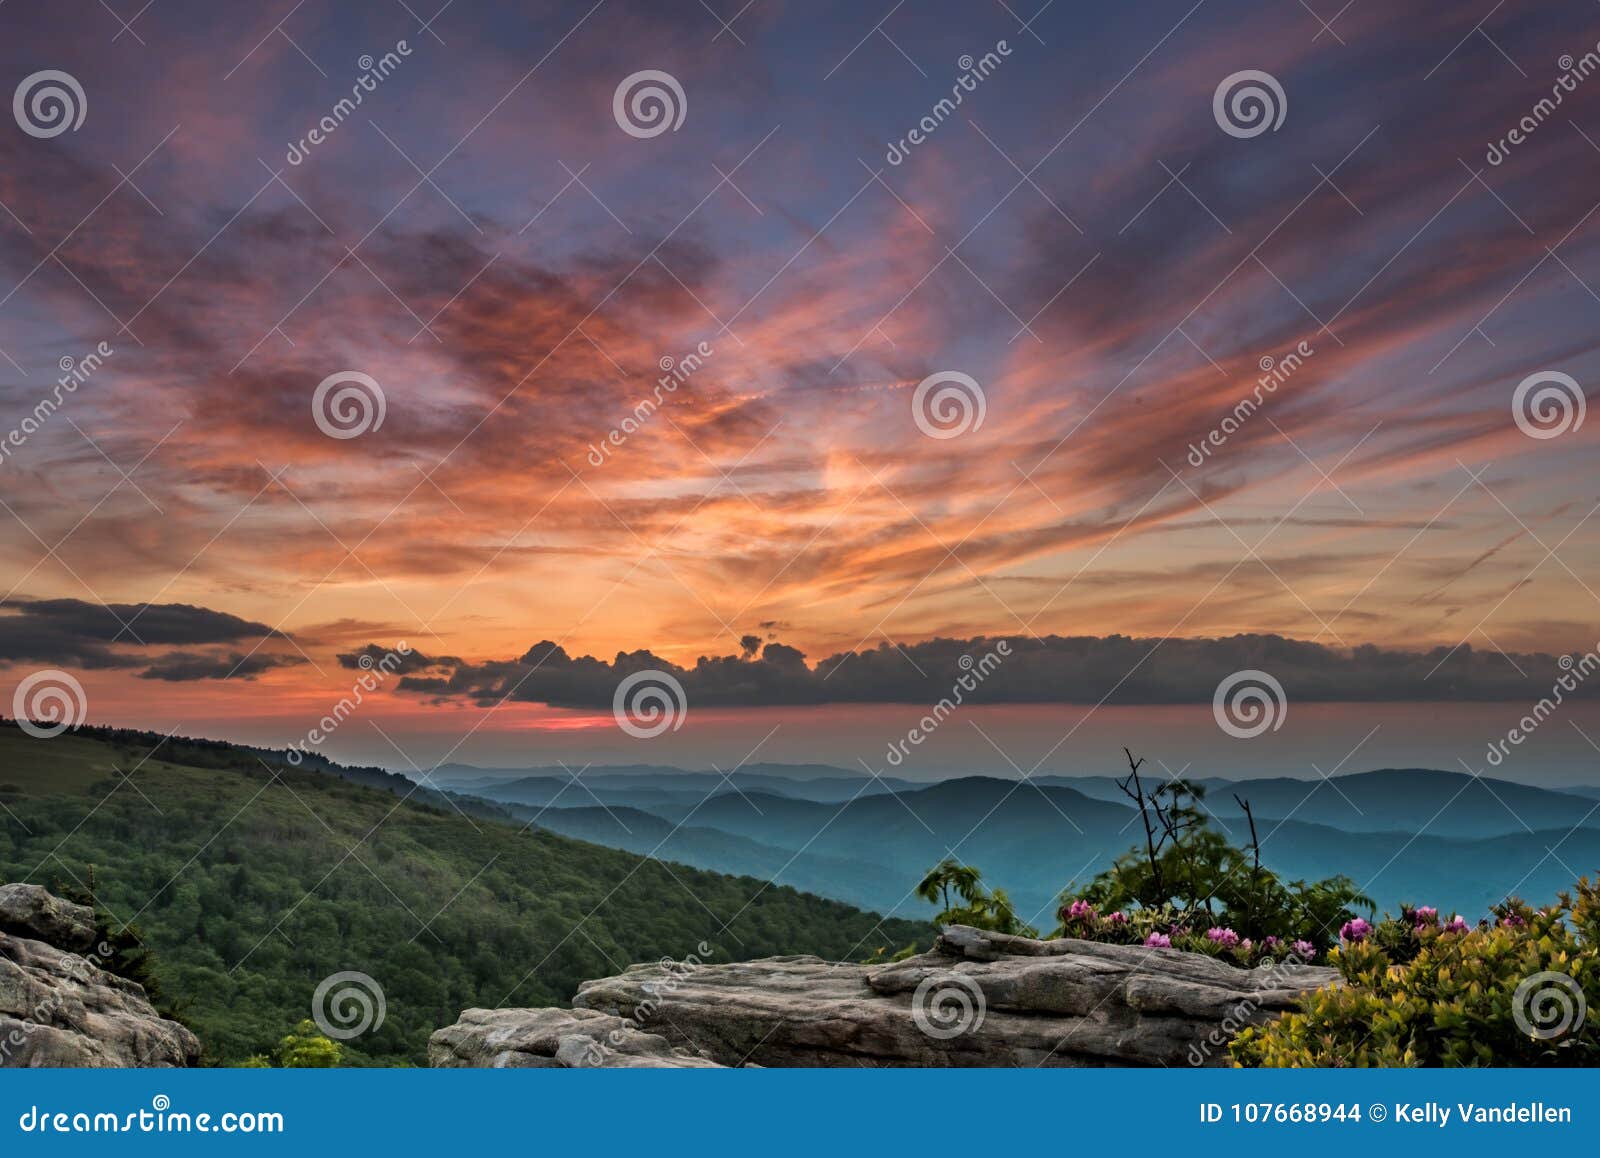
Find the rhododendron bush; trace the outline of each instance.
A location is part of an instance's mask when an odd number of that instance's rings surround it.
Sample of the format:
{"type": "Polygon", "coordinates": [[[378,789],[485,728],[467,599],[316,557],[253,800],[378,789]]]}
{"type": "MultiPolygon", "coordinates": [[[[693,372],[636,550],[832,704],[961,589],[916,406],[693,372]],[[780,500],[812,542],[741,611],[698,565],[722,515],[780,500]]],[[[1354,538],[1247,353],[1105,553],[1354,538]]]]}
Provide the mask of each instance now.
{"type": "Polygon", "coordinates": [[[1142,761],[1127,753],[1131,773],[1118,784],[1137,808],[1144,839],[1086,885],[1064,891],[1055,935],[1202,952],[1245,966],[1293,958],[1308,963],[1326,953],[1342,930],[1370,928],[1355,910],[1374,907],[1349,878],[1340,876],[1314,882],[1284,880],[1261,864],[1254,820],[1247,800],[1239,800],[1250,829],[1250,841],[1242,849],[1212,828],[1204,804],[1204,786],[1176,778],[1153,788],[1141,776],[1142,761]]]}
{"type": "Polygon", "coordinates": [[[1562,894],[1557,903],[1537,911],[1515,900],[1504,904],[1491,918],[1471,927],[1460,915],[1444,921],[1433,907],[1403,908],[1399,917],[1352,930],[1329,955],[1344,983],[1308,994],[1301,1010],[1262,1026],[1243,1030],[1229,1046],[1236,1066],[1592,1066],[1600,1064],[1600,1022],[1589,1016],[1587,997],[1600,997],[1600,886],[1581,878],[1572,894],[1562,894]]]}
{"type": "MultiPolygon", "coordinates": [[[[1195,951],[1247,969],[1285,961],[1336,966],[1340,981],[1303,997],[1300,1010],[1240,1032],[1228,1046],[1236,1066],[1600,1066],[1600,1018],[1589,1018],[1588,998],[1600,999],[1600,886],[1584,879],[1554,904],[1537,910],[1513,898],[1476,923],[1429,905],[1401,906],[1398,915],[1377,919],[1375,904],[1347,877],[1287,882],[1261,863],[1255,821],[1247,800],[1237,799],[1249,828],[1249,841],[1241,848],[1210,827],[1203,786],[1175,779],[1151,788],[1140,775],[1141,762],[1128,753],[1130,775],[1118,784],[1135,805],[1143,839],[1087,884],[1063,890],[1053,936],[1139,946],[1153,953],[1195,951]]],[[[1003,891],[984,887],[978,869],[949,860],[932,870],[918,888],[919,895],[943,907],[935,924],[958,921],[1004,933],[1036,935],[1014,910],[1003,891]]]]}

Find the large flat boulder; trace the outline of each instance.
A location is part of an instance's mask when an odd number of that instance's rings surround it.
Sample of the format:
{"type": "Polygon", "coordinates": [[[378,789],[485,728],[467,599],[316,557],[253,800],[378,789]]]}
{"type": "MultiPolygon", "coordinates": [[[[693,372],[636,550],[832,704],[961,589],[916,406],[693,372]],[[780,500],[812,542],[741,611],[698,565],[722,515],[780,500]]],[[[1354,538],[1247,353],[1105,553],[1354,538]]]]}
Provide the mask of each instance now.
{"type": "MultiPolygon", "coordinates": [[[[1335,970],[1297,965],[1239,969],[1203,955],[1064,939],[1043,942],[952,925],[929,952],[889,966],[842,964],[807,956],[771,958],[738,964],[687,966],[636,965],[613,977],[584,982],[573,1006],[623,1019],[725,1065],[806,1066],[1131,1066],[1220,1065],[1226,1061],[1226,1041],[1241,1027],[1267,1020],[1291,1008],[1304,992],[1336,982],[1335,970]]],[[[490,1020],[526,1011],[483,1013],[490,1020]]]]}
{"type": "Polygon", "coordinates": [[[456,1024],[434,1033],[429,1050],[431,1064],[455,1066],[1094,1066],[1221,1065],[1232,1034],[1291,1009],[1305,992],[1338,982],[1333,969],[1287,964],[1244,970],[1200,954],[1065,939],[1041,941],[951,925],[928,953],[892,965],[864,966],[799,955],[720,965],[665,962],[632,966],[617,976],[583,982],[570,1009],[467,1009],[456,1024]]]}

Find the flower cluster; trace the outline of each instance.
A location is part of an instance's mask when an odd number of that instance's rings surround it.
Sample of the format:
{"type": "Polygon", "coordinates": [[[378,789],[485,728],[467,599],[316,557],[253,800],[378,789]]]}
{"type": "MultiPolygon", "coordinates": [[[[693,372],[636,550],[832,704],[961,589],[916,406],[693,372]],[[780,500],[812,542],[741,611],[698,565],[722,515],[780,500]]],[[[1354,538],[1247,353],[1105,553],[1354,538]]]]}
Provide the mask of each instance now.
{"type": "Polygon", "coordinates": [[[1065,924],[1084,924],[1094,922],[1097,917],[1096,908],[1086,901],[1078,900],[1062,908],[1058,915],[1065,924]]]}
{"type": "Polygon", "coordinates": [[[1348,943],[1359,943],[1365,940],[1374,928],[1369,922],[1362,918],[1357,917],[1341,926],[1340,935],[1341,940],[1348,943]]]}
{"type": "Polygon", "coordinates": [[[1582,879],[1555,904],[1537,910],[1515,899],[1496,906],[1490,918],[1472,925],[1460,914],[1443,923],[1433,907],[1403,908],[1400,915],[1349,931],[1330,955],[1344,982],[1309,993],[1298,1011],[1241,1031],[1228,1046],[1235,1065],[1287,1067],[1385,1067],[1600,1066],[1600,1019],[1586,1016],[1585,995],[1600,993],[1600,884],[1582,879]]]}
{"type": "Polygon", "coordinates": [[[1171,906],[1149,909],[1138,906],[1104,912],[1092,902],[1078,897],[1062,903],[1057,914],[1060,924],[1057,936],[1142,947],[1154,950],[1176,950],[1204,953],[1240,967],[1266,967],[1279,962],[1310,963],[1318,957],[1319,949],[1310,939],[1267,936],[1256,942],[1227,924],[1205,922],[1194,928],[1193,921],[1205,913],[1189,913],[1171,906]]]}

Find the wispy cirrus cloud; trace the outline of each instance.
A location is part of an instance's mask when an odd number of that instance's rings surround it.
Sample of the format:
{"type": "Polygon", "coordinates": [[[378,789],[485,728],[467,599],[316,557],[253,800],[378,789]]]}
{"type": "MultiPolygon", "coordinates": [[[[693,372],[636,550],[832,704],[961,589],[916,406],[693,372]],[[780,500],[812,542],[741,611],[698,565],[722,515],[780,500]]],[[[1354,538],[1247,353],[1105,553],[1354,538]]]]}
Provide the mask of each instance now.
{"type": "MultiPolygon", "coordinates": [[[[1521,14],[1433,13],[1355,5],[1324,30],[1301,9],[1244,14],[1185,4],[1040,14],[1041,46],[999,7],[948,5],[893,32],[918,69],[873,40],[850,5],[825,5],[810,17],[756,7],[720,40],[702,6],[610,2],[599,11],[446,12],[448,50],[396,13],[296,13],[292,32],[316,66],[259,22],[244,28],[211,12],[150,9],[154,67],[92,57],[60,18],[28,20],[0,61],[58,58],[95,79],[85,132],[46,145],[0,122],[0,345],[18,364],[0,383],[0,408],[29,413],[55,362],[106,336],[115,360],[3,468],[10,587],[120,608],[166,603],[229,608],[260,636],[172,641],[171,673],[245,669],[287,687],[313,674],[257,658],[279,630],[330,660],[367,639],[404,636],[460,673],[493,665],[506,637],[550,636],[575,653],[652,645],[684,670],[765,622],[814,656],[949,637],[1284,635],[1347,649],[1370,640],[1407,654],[1458,643],[1490,609],[1494,638],[1519,654],[1552,654],[1584,629],[1592,596],[1580,582],[1600,548],[1576,491],[1593,452],[1587,429],[1555,444],[1528,439],[1510,419],[1510,390],[1531,370],[1561,365],[1586,382],[1600,374],[1593,327],[1600,273],[1592,213],[1600,91],[1581,90],[1503,167],[1481,155],[1548,85],[1549,63],[1593,40],[1584,4],[1521,14]],[[881,162],[882,147],[925,113],[937,62],[1003,36],[1016,38],[1005,68],[903,166],[881,162]],[[611,122],[612,88],[646,56],[674,70],[690,95],[684,132],[638,142],[611,122]],[[418,52],[326,146],[295,167],[282,154],[344,92],[351,60],[409,33],[418,52]],[[1218,79],[1243,67],[1270,67],[1290,96],[1284,129],[1250,141],[1218,132],[1209,103],[1218,79]],[[915,384],[947,368],[972,374],[986,394],[985,425],[953,441],[927,439],[910,418],[915,384]],[[369,373],[386,395],[384,425],[348,442],[327,437],[312,420],[311,393],[331,372],[369,373]],[[1305,345],[1316,353],[1198,468],[1186,456],[1255,386],[1261,362],[1305,345]],[[663,369],[703,342],[715,350],[596,467],[589,450],[635,416],[663,369]],[[531,73],[529,48],[562,45],[531,73]]],[[[38,613],[13,617],[11,655],[136,670],[135,646],[38,613]]]]}

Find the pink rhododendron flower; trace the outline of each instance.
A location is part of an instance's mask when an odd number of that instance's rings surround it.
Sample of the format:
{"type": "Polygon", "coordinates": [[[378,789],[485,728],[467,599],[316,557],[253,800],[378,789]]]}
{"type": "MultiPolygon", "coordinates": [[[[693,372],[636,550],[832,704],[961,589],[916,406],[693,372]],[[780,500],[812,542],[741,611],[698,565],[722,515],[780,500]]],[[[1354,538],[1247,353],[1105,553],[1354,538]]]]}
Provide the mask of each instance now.
{"type": "Polygon", "coordinates": [[[1344,924],[1341,929],[1340,935],[1343,940],[1353,943],[1358,943],[1364,940],[1372,930],[1372,926],[1364,919],[1358,917],[1344,924]]]}
{"type": "Polygon", "coordinates": [[[1444,927],[1446,932],[1457,932],[1464,933],[1468,931],[1469,927],[1466,921],[1461,916],[1457,915],[1444,927]]]}
{"type": "Polygon", "coordinates": [[[1156,932],[1151,932],[1144,943],[1146,947],[1159,948],[1171,948],[1171,941],[1169,936],[1156,932]]]}
{"type": "Polygon", "coordinates": [[[1315,956],[1316,949],[1313,943],[1303,940],[1296,940],[1291,947],[1296,956],[1308,960],[1315,956]]]}
{"type": "Polygon", "coordinates": [[[1096,915],[1094,907],[1088,902],[1080,900],[1071,903],[1066,912],[1066,919],[1070,921],[1092,921],[1096,915]]]}
{"type": "Polygon", "coordinates": [[[1501,926],[1516,928],[1526,926],[1526,920],[1516,913],[1508,913],[1501,917],[1500,922],[1501,926]]]}
{"type": "Polygon", "coordinates": [[[1423,906],[1417,908],[1414,912],[1414,926],[1419,929],[1437,924],[1438,920],[1438,908],[1423,906]]]}
{"type": "Polygon", "coordinates": [[[1108,914],[1105,919],[1110,923],[1120,925],[1126,924],[1128,920],[1127,916],[1121,911],[1115,911],[1108,914]]]}
{"type": "Polygon", "coordinates": [[[1206,934],[1208,939],[1226,947],[1231,947],[1239,944],[1240,939],[1237,933],[1230,929],[1221,927],[1211,927],[1206,934]]]}

